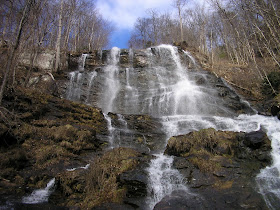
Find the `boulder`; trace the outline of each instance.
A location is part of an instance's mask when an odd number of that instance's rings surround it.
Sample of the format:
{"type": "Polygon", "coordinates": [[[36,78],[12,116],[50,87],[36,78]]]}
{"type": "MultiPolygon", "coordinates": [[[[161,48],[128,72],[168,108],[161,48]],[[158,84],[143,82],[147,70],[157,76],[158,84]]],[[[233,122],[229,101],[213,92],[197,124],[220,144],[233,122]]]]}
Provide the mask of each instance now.
{"type": "MultiPolygon", "coordinates": [[[[177,168],[184,177],[190,188],[190,192],[200,196],[197,204],[193,198],[194,205],[202,206],[203,208],[220,209],[245,209],[249,208],[256,209],[267,209],[266,203],[255,187],[255,178],[261,169],[271,163],[270,152],[271,148],[269,139],[262,130],[249,133],[222,131],[217,131],[211,128],[192,132],[186,135],[176,136],[169,139],[165,152],[167,155],[174,155],[174,167],[177,168]]],[[[176,209],[193,208],[186,205],[189,196],[179,197],[170,196],[163,199],[157,206],[158,209],[171,209],[170,204],[173,203],[176,209]]]]}
{"type": "Polygon", "coordinates": [[[267,140],[267,136],[265,132],[262,130],[257,130],[259,131],[249,132],[251,133],[246,133],[245,136],[244,144],[250,148],[253,149],[258,149],[263,145],[265,144],[267,140]]]}
{"type": "Polygon", "coordinates": [[[40,92],[48,94],[57,96],[59,95],[58,90],[58,88],[55,80],[53,75],[50,73],[46,73],[44,74],[40,74],[37,76],[33,77],[29,79],[28,87],[31,87],[35,89],[40,91],[40,92]]]}
{"type": "Polygon", "coordinates": [[[271,112],[272,116],[278,116],[280,112],[280,106],[276,105],[272,105],[274,106],[271,106],[271,112]]]}
{"type": "Polygon", "coordinates": [[[178,210],[195,209],[199,210],[200,209],[202,210],[208,208],[208,206],[206,202],[198,195],[182,191],[173,191],[172,194],[165,197],[158,203],[155,205],[154,210],[174,210],[174,209],[178,210]]]}
{"type": "Polygon", "coordinates": [[[126,186],[127,191],[126,194],[127,197],[130,198],[145,197],[147,194],[147,186],[148,184],[147,175],[145,172],[144,168],[140,168],[138,169],[122,173],[119,177],[120,186],[126,186]]]}

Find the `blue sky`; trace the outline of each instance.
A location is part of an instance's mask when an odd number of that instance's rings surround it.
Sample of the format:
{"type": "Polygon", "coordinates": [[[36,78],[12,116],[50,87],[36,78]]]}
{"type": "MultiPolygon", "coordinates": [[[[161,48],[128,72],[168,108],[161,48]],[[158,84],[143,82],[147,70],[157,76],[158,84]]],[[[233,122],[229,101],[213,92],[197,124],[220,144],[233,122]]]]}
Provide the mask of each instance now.
{"type": "Polygon", "coordinates": [[[130,33],[132,30],[135,22],[138,17],[145,17],[147,9],[155,8],[162,12],[169,11],[173,9],[171,5],[174,0],[97,0],[97,7],[99,11],[102,15],[104,19],[110,20],[116,29],[112,36],[111,41],[110,47],[115,46],[121,48],[128,48],[127,43],[130,37],[130,33]]]}
{"type": "MultiPolygon", "coordinates": [[[[130,37],[130,34],[133,28],[134,24],[138,17],[146,17],[146,10],[153,8],[160,12],[169,12],[174,11],[172,4],[174,0],[96,0],[97,6],[99,11],[102,15],[104,19],[110,20],[116,29],[113,34],[111,38],[110,48],[115,46],[121,48],[128,48],[128,41],[130,37]]],[[[200,2],[204,0],[189,0],[195,2],[200,2]]]]}

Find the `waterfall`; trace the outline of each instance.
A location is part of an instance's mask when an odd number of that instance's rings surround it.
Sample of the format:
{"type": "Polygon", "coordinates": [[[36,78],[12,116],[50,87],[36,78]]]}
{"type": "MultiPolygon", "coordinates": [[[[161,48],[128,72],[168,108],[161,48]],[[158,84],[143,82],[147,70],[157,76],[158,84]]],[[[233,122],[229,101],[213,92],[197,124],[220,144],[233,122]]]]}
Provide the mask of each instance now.
{"type": "Polygon", "coordinates": [[[76,167],[78,168],[65,169],[68,171],[74,171],[78,169],[85,169],[85,170],[89,168],[90,164],[85,165],[87,166],[76,167]]]}
{"type": "Polygon", "coordinates": [[[91,89],[93,85],[94,81],[94,79],[97,75],[98,74],[94,71],[90,73],[89,78],[87,93],[86,102],[88,104],[90,100],[91,89]]]}
{"type": "Polygon", "coordinates": [[[83,70],[84,72],[86,59],[88,56],[88,54],[82,54],[80,58],[79,59],[78,67],[78,71],[82,72],[83,70]]]}
{"type": "MultiPolygon", "coordinates": [[[[162,45],[141,51],[141,55],[148,61],[141,67],[133,67],[137,60],[136,53],[130,49],[128,53],[128,65],[121,67],[120,62],[121,49],[114,48],[106,55],[107,65],[93,73],[78,71],[70,73],[70,80],[67,93],[69,99],[80,99],[82,94],[86,94],[86,103],[97,106],[103,110],[108,127],[108,140],[110,149],[117,146],[129,146],[124,141],[130,139],[134,139],[134,135],[143,136],[144,141],[148,135],[141,133],[135,134],[133,129],[126,120],[126,115],[149,115],[158,120],[162,126],[162,132],[166,136],[159,140],[158,147],[150,152],[155,156],[146,169],[148,175],[149,185],[145,208],[151,209],[166,196],[179,189],[188,196],[189,190],[179,172],[172,168],[173,158],[163,154],[168,140],[171,136],[183,135],[195,130],[210,128],[227,131],[245,132],[258,131],[262,126],[266,131],[272,143],[272,153],[273,161],[272,165],[262,170],[256,179],[260,191],[263,195],[269,207],[277,209],[272,203],[280,203],[280,180],[279,176],[280,166],[280,122],[276,118],[261,116],[252,111],[241,115],[225,102],[218,89],[225,85],[222,80],[218,85],[210,82],[208,73],[203,71],[191,71],[181,62],[180,55],[177,48],[169,45],[162,45]],[[111,118],[109,112],[117,113],[116,117],[111,118]],[[86,84],[83,91],[81,86],[86,84]]],[[[184,51],[184,56],[188,57],[196,67],[195,60],[188,51],[184,51]]],[[[228,88],[225,94],[233,91],[228,88]]],[[[243,107],[248,107],[245,101],[243,107]]]]}
{"type": "Polygon", "coordinates": [[[24,197],[23,196],[22,203],[29,204],[33,204],[47,202],[50,195],[54,190],[55,182],[55,178],[54,178],[50,180],[47,185],[46,188],[33,191],[30,196],[24,197]]]}
{"type": "Polygon", "coordinates": [[[108,64],[104,69],[104,74],[105,72],[104,79],[104,86],[103,88],[104,92],[99,100],[99,105],[103,110],[104,113],[112,112],[115,111],[113,104],[114,101],[117,96],[120,86],[118,78],[119,71],[118,62],[119,64],[120,53],[120,49],[115,47],[111,49],[110,55],[108,59],[108,64]]]}
{"type": "Polygon", "coordinates": [[[82,91],[82,87],[84,78],[83,71],[84,73],[86,59],[88,56],[88,54],[83,54],[79,57],[78,62],[78,68],[76,71],[69,73],[70,80],[66,92],[66,98],[70,100],[76,101],[80,101],[81,99],[82,91]]]}
{"type": "Polygon", "coordinates": [[[104,113],[103,112],[104,117],[107,122],[107,126],[109,133],[108,137],[108,141],[110,145],[110,148],[113,148],[114,144],[114,133],[115,129],[112,125],[112,120],[110,116],[104,113]]]}

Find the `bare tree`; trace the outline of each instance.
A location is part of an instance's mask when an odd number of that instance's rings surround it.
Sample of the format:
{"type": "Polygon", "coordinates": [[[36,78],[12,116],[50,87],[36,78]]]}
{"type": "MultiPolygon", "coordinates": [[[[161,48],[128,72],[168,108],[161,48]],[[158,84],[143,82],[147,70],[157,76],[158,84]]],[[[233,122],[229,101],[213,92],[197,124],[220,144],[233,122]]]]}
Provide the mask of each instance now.
{"type": "Polygon", "coordinates": [[[10,55],[7,62],[3,79],[0,89],[0,104],[1,106],[2,102],[4,91],[6,87],[9,74],[10,73],[16,52],[18,50],[20,43],[24,26],[26,24],[27,18],[28,16],[33,3],[33,0],[28,0],[25,4],[21,18],[19,23],[18,26],[15,44],[13,47],[10,55]]]}
{"type": "Polygon", "coordinates": [[[181,41],[182,42],[184,41],[183,26],[183,22],[182,13],[183,9],[186,5],[187,4],[187,0],[174,0],[173,6],[178,10],[178,14],[180,23],[181,41]]]}
{"type": "Polygon", "coordinates": [[[60,71],[59,67],[60,61],[60,56],[61,44],[62,28],[63,9],[63,0],[60,0],[60,9],[58,25],[58,32],[56,44],[56,56],[55,67],[54,71],[56,72],[60,71]]]}

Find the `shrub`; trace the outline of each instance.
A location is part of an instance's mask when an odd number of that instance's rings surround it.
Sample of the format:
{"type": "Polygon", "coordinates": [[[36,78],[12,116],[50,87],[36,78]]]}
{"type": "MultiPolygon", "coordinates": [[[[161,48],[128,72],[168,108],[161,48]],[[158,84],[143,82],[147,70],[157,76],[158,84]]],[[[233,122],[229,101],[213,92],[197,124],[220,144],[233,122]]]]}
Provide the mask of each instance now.
{"type": "Polygon", "coordinates": [[[273,91],[271,87],[272,86],[275,91],[278,92],[279,92],[278,90],[280,86],[280,72],[273,71],[275,72],[272,72],[268,74],[268,78],[271,84],[271,86],[270,86],[268,81],[266,80],[268,79],[264,79],[262,87],[262,93],[265,95],[274,95],[273,91]]]}

